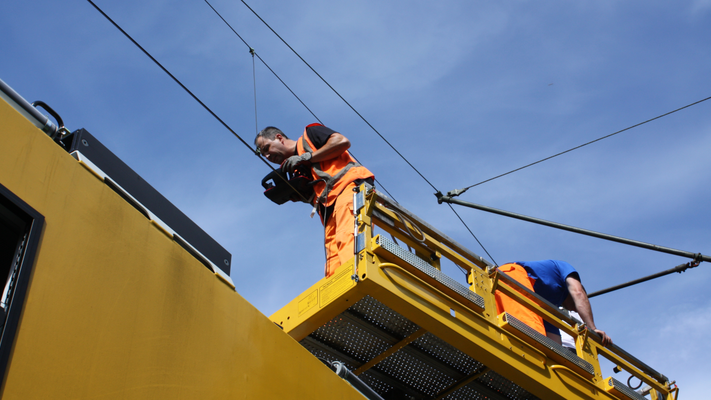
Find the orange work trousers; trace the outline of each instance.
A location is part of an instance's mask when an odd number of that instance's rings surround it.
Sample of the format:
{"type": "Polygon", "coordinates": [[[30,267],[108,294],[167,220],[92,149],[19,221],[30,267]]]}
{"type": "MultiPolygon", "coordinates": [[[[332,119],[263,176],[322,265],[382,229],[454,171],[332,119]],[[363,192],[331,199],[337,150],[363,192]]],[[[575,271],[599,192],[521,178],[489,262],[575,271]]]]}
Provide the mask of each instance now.
{"type": "MultiPolygon", "coordinates": [[[[497,313],[500,314],[505,311],[509,314],[545,336],[546,333],[542,318],[540,316],[501,292],[495,291],[495,298],[497,309],[497,313]]],[[[529,277],[527,272],[524,267],[513,263],[501,265],[498,269],[527,288],[533,291],[533,280],[529,277]]]]}
{"type": "Polygon", "coordinates": [[[325,227],[325,245],[326,253],[325,276],[330,277],[336,270],[341,265],[354,257],[354,227],[353,204],[353,188],[355,188],[355,183],[350,183],[341,193],[337,198],[330,219],[326,221],[325,227]]]}

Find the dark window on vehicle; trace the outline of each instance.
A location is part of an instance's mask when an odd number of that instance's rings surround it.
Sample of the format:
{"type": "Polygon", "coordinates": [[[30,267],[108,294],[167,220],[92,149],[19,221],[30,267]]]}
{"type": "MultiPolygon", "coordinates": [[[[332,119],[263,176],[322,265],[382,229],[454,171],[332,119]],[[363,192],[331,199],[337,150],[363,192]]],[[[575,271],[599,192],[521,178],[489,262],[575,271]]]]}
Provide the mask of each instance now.
{"type": "Polygon", "coordinates": [[[35,257],[38,249],[41,232],[44,222],[44,217],[7,189],[0,184],[0,282],[4,282],[0,296],[0,377],[5,374],[24,302],[35,257]]]}

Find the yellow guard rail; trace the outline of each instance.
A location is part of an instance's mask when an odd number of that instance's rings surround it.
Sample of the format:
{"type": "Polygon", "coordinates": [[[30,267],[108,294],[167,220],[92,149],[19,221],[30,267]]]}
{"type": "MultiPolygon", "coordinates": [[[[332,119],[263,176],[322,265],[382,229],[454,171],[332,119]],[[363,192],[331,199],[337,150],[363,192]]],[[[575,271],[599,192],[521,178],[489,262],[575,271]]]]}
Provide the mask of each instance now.
{"type": "Polygon", "coordinates": [[[385,398],[444,399],[481,398],[504,399],[676,399],[679,389],[664,376],[617,346],[602,347],[596,334],[546,301],[497,270],[493,264],[468,250],[386,197],[364,184],[354,195],[356,246],[354,259],[340,267],[333,276],[321,280],[269,318],[316,356],[326,360],[339,360],[385,398]],[[497,315],[494,293],[498,290],[516,300],[576,339],[576,353],[564,348],[505,313],[497,315]],[[612,377],[603,377],[598,359],[601,355],[648,386],[646,392],[636,391],[612,377]],[[467,271],[468,286],[460,283],[441,272],[443,258],[467,271]]]}

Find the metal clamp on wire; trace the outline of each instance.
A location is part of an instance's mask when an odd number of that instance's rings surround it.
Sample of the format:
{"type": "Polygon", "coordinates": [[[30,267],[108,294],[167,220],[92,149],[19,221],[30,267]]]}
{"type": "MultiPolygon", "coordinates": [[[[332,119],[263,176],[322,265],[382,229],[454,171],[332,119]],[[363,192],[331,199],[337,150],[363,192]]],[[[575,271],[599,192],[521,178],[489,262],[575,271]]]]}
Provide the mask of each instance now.
{"type": "Polygon", "coordinates": [[[689,267],[692,268],[698,266],[704,259],[704,255],[700,253],[697,253],[694,257],[694,261],[689,263],[689,267]]]}
{"type": "Polygon", "coordinates": [[[496,292],[498,289],[499,275],[499,271],[497,267],[495,266],[489,266],[485,269],[489,277],[492,281],[492,285],[491,292],[492,293],[496,292]]]}

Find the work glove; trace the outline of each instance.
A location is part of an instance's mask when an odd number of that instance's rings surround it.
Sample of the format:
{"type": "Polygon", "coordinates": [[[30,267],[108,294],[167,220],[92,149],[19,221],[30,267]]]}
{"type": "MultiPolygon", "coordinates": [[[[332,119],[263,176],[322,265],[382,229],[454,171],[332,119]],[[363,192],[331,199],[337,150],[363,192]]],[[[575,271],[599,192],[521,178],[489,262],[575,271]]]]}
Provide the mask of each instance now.
{"type": "Polygon", "coordinates": [[[312,156],[311,152],[306,152],[301,155],[295,155],[290,157],[283,162],[280,169],[284,172],[288,172],[293,173],[296,167],[303,164],[310,165],[310,160],[312,156]]]}

